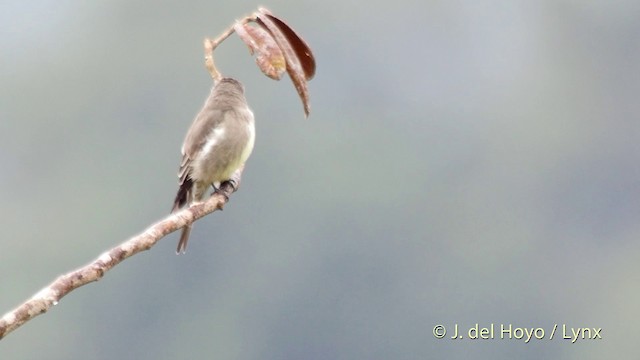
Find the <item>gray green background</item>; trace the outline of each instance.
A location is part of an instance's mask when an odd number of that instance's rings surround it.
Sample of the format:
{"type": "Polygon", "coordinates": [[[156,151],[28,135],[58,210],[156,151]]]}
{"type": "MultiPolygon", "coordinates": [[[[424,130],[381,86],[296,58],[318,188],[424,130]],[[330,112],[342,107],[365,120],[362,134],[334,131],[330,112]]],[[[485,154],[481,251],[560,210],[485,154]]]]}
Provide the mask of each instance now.
{"type": "Polygon", "coordinates": [[[289,79],[276,82],[262,76],[235,34],[216,51],[221,71],[242,81],[257,119],[257,140],[240,188],[224,211],[197,222],[186,256],[175,256],[176,234],[116,267],[101,280],[72,292],[53,308],[0,341],[0,359],[381,359],[508,358],[531,359],[637,358],[640,291],[640,126],[638,121],[640,81],[640,3],[636,1],[274,1],[267,2],[0,1],[0,314],[10,310],[58,276],[84,264],[168,214],[177,188],[176,175],[184,133],[209,92],[211,81],[203,66],[202,38],[217,35],[237,18],[264,4],[294,27],[314,49],[319,69],[310,85],[312,113],[308,121],[289,79]],[[436,340],[431,331],[436,324],[467,329],[478,323],[543,328],[548,336],[554,324],[602,328],[603,340],[532,340],[436,340]]]}

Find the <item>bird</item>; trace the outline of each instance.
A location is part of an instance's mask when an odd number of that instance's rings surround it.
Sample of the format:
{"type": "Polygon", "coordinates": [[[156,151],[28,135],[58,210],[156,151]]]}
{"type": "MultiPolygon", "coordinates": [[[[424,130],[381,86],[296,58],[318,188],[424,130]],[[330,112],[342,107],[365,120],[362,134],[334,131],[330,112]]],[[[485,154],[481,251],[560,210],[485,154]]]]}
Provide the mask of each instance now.
{"type": "MultiPolygon", "coordinates": [[[[254,115],[247,103],[244,93],[244,87],[237,79],[225,77],[215,82],[207,99],[188,130],[181,149],[182,159],[179,167],[178,176],[179,189],[175,198],[172,213],[177,211],[186,205],[190,206],[203,201],[207,191],[212,185],[215,191],[222,182],[229,180],[234,172],[245,164],[253,150],[255,139],[255,128],[254,115]]],[[[183,228],[176,251],[179,254],[185,252],[192,227],[191,223],[183,228]]]]}

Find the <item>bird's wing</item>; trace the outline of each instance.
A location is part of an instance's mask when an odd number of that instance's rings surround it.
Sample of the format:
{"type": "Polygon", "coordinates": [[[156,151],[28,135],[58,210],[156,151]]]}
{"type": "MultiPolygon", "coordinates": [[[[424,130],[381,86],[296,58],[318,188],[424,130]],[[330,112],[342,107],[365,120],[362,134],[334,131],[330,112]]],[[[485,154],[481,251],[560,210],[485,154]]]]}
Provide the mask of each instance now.
{"type": "Polygon", "coordinates": [[[191,126],[186,136],[182,149],[182,154],[190,159],[194,159],[202,149],[213,129],[219,126],[224,120],[224,111],[213,109],[204,108],[198,115],[191,126]]]}
{"type": "Polygon", "coordinates": [[[191,163],[198,155],[203,148],[211,131],[217,127],[224,119],[224,111],[205,106],[196,117],[189,130],[185,138],[182,148],[182,154],[183,156],[178,174],[181,183],[185,181],[189,175],[191,163]]]}

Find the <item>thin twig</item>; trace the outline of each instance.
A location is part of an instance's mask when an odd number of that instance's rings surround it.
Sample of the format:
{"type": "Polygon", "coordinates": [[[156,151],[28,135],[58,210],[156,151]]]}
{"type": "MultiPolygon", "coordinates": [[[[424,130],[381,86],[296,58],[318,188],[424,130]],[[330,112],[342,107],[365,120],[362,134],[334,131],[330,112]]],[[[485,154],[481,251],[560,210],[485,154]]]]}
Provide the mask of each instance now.
{"type": "MultiPolygon", "coordinates": [[[[217,47],[221,43],[232,34],[233,34],[235,30],[233,25],[228,28],[216,38],[212,40],[208,38],[205,38],[204,42],[205,62],[205,66],[213,79],[217,83],[223,76],[217,69],[214,62],[213,56],[213,52],[217,47]]],[[[239,23],[244,24],[253,21],[257,18],[255,14],[251,14],[238,21],[239,23]]]]}

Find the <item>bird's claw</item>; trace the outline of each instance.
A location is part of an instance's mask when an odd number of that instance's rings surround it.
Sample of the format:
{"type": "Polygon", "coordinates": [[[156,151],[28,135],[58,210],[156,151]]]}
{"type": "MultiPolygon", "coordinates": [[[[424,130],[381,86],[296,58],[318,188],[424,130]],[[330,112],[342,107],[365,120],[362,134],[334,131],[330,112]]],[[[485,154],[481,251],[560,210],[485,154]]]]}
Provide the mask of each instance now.
{"type": "MultiPolygon", "coordinates": [[[[225,192],[221,190],[222,186],[221,184],[220,188],[213,188],[215,189],[213,193],[211,194],[212,196],[216,194],[218,194],[224,197],[225,199],[225,203],[229,201],[229,197],[225,192]]],[[[232,184],[231,184],[232,186],[234,185],[232,184]]],[[[235,187],[234,188],[235,190],[235,187]]]]}

